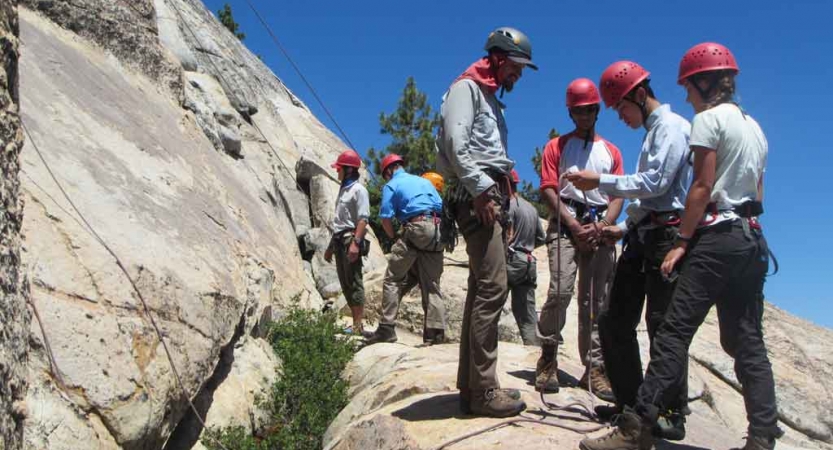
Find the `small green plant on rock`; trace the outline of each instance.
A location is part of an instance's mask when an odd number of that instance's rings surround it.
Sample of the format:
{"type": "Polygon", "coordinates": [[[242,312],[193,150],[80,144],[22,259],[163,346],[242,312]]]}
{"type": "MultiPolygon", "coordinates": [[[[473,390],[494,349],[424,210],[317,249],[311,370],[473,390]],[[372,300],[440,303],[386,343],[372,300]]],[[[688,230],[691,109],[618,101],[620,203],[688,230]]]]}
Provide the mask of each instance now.
{"type": "Polygon", "coordinates": [[[267,397],[260,402],[270,414],[270,426],[264,436],[254,437],[244,427],[232,427],[219,430],[208,430],[201,443],[211,450],[221,450],[217,440],[228,450],[272,450],[276,449],[309,450],[321,448],[323,435],[329,425],[348,402],[347,383],[341,377],[341,373],[356,351],[355,344],[343,335],[334,313],[323,313],[293,307],[285,317],[270,326],[268,338],[282,365],[280,378],[274,383],[267,397]]]}

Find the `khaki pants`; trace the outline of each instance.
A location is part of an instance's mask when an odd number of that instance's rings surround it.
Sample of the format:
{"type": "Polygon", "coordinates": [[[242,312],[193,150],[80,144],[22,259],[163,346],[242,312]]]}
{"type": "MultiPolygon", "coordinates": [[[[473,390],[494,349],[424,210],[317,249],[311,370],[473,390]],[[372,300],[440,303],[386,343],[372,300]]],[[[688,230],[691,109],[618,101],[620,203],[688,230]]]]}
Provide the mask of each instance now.
{"type": "Polygon", "coordinates": [[[443,255],[439,237],[439,224],[435,224],[433,219],[405,223],[401,236],[392,247],[383,284],[382,311],[381,324],[395,325],[400,302],[403,296],[418,283],[422,296],[422,304],[425,315],[424,328],[446,329],[446,317],[443,299],[440,289],[440,281],[443,271],[443,255]]]}
{"type": "Polygon", "coordinates": [[[365,300],[365,293],[364,289],[362,267],[363,263],[361,254],[353,264],[348,260],[347,252],[353,239],[353,233],[345,233],[335,244],[336,267],[339,280],[343,293],[349,306],[360,306],[364,304],[365,300]]]}
{"type": "Polygon", "coordinates": [[[557,347],[566,321],[566,313],[573,295],[576,277],[578,272],[578,344],[579,356],[585,366],[603,367],[603,362],[597,324],[599,315],[607,306],[607,299],[615,266],[615,247],[602,245],[594,252],[582,252],[577,249],[571,239],[564,237],[557,233],[556,225],[551,222],[548,235],[555,237],[548,244],[548,248],[551,278],[546,302],[542,309],[538,325],[538,331],[543,345],[557,347]],[[557,248],[559,241],[561,246],[559,260],[557,248]],[[560,279],[560,296],[557,284],[560,279]],[[591,301],[593,314],[591,318],[591,301]]]}
{"type": "MultiPolygon", "coordinates": [[[[498,323],[508,293],[505,245],[503,239],[503,228],[498,222],[489,227],[480,225],[477,218],[473,215],[472,201],[457,204],[455,213],[458,226],[464,233],[469,261],[468,289],[462,324],[457,385],[459,389],[483,390],[500,387],[496,375],[497,361],[498,323]]],[[[500,207],[495,207],[496,216],[501,216],[500,207]]]]}

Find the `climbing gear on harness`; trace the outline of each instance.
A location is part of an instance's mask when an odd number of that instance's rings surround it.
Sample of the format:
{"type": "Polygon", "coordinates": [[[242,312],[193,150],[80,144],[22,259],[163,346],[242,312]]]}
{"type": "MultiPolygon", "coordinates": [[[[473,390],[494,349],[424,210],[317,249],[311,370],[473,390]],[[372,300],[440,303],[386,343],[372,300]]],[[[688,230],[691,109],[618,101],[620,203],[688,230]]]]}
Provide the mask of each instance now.
{"type": "Polygon", "coordinates": [[[361,158],[358,153],[353,150],[344,150],[338,157],[335,163],[331,165],[332,168],[347,167],[361,168],[361,158]]]}
{"type": "Polygon", "coordinates": [[[484,50],[490,52],[496,49],[507,53],[509,58],[515,62],[529,67],[535,70],[539,69],[532,61],[532,49],[530,40],[522,31],[509,27],[500,27],[489,34],[484,50]]]}

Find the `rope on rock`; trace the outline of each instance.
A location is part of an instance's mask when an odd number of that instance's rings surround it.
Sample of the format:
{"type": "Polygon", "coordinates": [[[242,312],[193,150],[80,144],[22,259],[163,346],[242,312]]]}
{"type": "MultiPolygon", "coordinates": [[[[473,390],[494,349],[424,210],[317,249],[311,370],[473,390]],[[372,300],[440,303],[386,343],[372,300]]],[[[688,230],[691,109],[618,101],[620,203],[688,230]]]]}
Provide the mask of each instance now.
{"type": "MultiPolygon", "coordinates": [[[[21,126],[51,178],[85,226],[88,232],[112,257],[130,284],[142,304],[143,310],[154,330],[156,335],[162,346],[181,393],[188,403],[190,408],[203,428],[207,428],[205,421],[200,415],[181,377],[166,341],[141,291],[118,256],[96,231],[77,207],[52,170],[23,121],[21,121],[21,126]]],[[[212,438],[219,448],[228,450],[220,441],[212,438]]],[[[39,323],[40,318],[38,314],[39,323]]]]}

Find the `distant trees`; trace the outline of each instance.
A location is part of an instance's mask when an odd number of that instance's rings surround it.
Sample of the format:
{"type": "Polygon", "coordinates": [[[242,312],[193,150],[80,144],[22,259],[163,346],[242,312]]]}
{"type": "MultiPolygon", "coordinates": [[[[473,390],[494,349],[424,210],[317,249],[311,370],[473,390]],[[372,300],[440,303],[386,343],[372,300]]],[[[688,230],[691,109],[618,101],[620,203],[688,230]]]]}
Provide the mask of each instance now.
{"type": "MultiPolygon", "coordinates": [[[[533,205],[537,210],[540,217],[547,218],[549,214],[548,208],[542,199],[539,188],[526,180],[522,180],[521,186],[519,188],[519,194],[533,205]]],[[[542,151],[540,147],[535,147],[531,161],[536,173],[540,180],[541,169],[542,151]]],[[[553,127],[548,134],[548,140],[554,139],[560,135],[553,127]]]]}
{"type": "Polygon", "coordinates": [[[234,35],[240,40],[243,41],[246,37],[245,33],[239,31],[239,25],[234,19],[232,10],[230,4],[226,3],[222,9],[218,10],[217,14],[220,22],[223,25],[234,35]]]}

